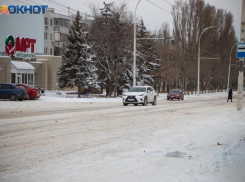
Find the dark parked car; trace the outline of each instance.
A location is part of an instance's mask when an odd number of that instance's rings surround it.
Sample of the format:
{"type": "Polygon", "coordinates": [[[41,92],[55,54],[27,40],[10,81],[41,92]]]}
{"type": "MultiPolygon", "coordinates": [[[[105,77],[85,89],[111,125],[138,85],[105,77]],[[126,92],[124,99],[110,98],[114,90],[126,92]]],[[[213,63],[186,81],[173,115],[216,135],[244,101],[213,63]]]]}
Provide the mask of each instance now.
{"type": "Polygon", "coordinates": [[[168,93],[167,98],[167,100],[172,99],[170,100],[176,99],[180,100],[180,99],[184,100],[184,95],[182,91],[178,89],[174,89],[169,92],[171,93],[168,93]]]}
{"type": "Polygon", "coordinates": [[[24,98],[25,93],[24,93],[25,91],[21,88],[12,84],[2,83],[0,83],[0,99],[9,99],[13,101],[18,100],[22,101],[24,98]]]}
{"type": "Polygon", "coordinates": [[[22,86],[26,88],[27,89],[27,93],[28,93],[30,99],[33,99],[41,97],[40,96],[40,89],[38,88],[32,87],[34,86],[18,83],[17,85],[17,83],[14,85],[21,86],[22,86]]]}
{"type": "Polygon", "coordinates": [[[24,91],[22,94],[23,99],[25,100],[29,100],[29,96],[27,92],[27,89],[23,86],[22,86],[18,85],[20,86],[16,86],[20,88],[24,91]]]}

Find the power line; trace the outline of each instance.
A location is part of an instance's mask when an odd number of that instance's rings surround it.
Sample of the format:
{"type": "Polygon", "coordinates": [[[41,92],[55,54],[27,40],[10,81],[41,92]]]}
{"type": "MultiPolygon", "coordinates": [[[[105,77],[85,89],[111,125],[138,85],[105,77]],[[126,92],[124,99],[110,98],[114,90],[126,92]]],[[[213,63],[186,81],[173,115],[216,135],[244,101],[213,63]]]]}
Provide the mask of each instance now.
{"type": "Polygon", "coordinates": [[[79,10],[76,10],[65,5],[51,0],[47,0],[57,5],[61,6],[65,8],[70,8],[70,10],[77,12],[79,10]]]}
{"type": "Polygon", "coordinates": [[[159,6],[155,4],[148,0],[145,0],[157,7],[168,13],[172,15],[172,14],[159,6]]]}
{"type": "Polygon", "coordinates": [[[46,0],[42,0],[50,4],[55,7],[55,10],[58,11],[68,13],[68,12],[67,8],[61,9],[59,9],[61,8],[51,3],[46,0]],[[64,11],[64,9],[65,9],[65,10],[64,11]]]}
{"type": "Polygon", "coordinates": [[[50,2],[47,0],[42,0],[52,5],[53,6],[60,8],[64,8],[61,10],[65,10],[63,9],[67,10],[67,8],[59,7],[55,4],[51,2],[50,2]]]}
{"type": "Polygon", "coordinates": [[[171,5],[171,6],[175,6],[169,2],[165,0],[162,1],[164,1],[171,5]]]}
{"type": "Polygon", "coordinates": [[[211,53],[205,50],[201,49],[202,51],[214,56],[219,57],[218,55],[211,53]]]}
{"type": "MultiPolygon", "coordinates": [[[[17,0],[14,0],[23,4],[30,5],[34,5],[32,4],[31,4],[17,0]]],[[[33,2],[29,0],[25,0],[31,2],[35,4],[41,5],[41,4],[34,2],[33,2]]],[[[67,13],[67,12],[59,10],[57,10],[55,11],[63,12],[67,13]]]]}
{"type": "MultiPolygon", "coordinates": [[[[69,7],[66,5],[61,3],[54,0],[47,0],[53,4],[60,6],[64,8],[71,8],[69,9],[75,12],[79,11],[74,9],[70,7],[69,7]]],[[[80,12],[80,14],[87,15],[85,16],[94,17],[85,13],[80,12]]]]}

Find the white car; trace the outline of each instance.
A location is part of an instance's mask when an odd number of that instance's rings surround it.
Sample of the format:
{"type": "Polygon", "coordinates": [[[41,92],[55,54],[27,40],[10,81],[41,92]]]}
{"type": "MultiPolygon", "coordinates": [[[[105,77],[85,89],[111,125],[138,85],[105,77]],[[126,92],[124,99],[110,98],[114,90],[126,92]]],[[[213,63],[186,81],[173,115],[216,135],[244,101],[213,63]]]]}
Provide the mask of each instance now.
{"type": "Polygon", "coordinates": [[[152,105],[156,105],[157,101],[157,96],[154,89],[150,86],[137,86],[130,88],[130,90],[128,92],[123,94],[123,105],[126,106],[129,104],[134,104],[136,107],[139,104],[141,104],[145,106],[149,103],[152,103],[152,105]]]}

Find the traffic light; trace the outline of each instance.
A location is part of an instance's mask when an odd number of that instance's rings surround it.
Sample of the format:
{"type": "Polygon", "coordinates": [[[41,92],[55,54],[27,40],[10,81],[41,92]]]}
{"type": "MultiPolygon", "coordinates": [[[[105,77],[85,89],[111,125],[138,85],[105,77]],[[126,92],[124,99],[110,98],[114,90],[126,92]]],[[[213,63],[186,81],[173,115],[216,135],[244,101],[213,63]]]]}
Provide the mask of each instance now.
{"type": "Polygon", "coordinates": [[[239,60],[241,61],[236,61],[235,65],[236,67],[239,71],[243,71],[244,67],[244,61],[239,60]]]}

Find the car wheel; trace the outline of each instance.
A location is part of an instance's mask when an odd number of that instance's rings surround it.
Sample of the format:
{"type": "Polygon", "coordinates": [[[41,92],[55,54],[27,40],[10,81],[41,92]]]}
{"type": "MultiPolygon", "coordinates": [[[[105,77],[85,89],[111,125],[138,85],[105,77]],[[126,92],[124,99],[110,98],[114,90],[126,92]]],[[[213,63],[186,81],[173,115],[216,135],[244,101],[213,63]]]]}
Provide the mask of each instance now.
{"type": "Polygon", "coordinates": [[[180,100],[179,98],[178,100],[180,100]]]}
{"type": "Polygon", "coordinates": [[[127,106],[129,104],[123,103],[124,106],[127,106]]]}
{"type": "Polygon", "coordinates": [[[134,106],[138,106],[138,104],[134,104],[134,106]]]}
{"type": "Polygon", "coordinates": [[[184,98],[181,99],[184,100],[184,98]]]}
{"type": "Polygon", "coordinates": [[[23,101],[23,99],[19,99],[19,101],[23,101]]]}
{"type": "Polygon", "coordinates": [[[15,94],[11,94],[10,97],[11,102],[12,101],[16,101],[17,99],[16,95],[15,94]]]}
{"type": "Polygon", "coordinates": [[[143,106],[146,106],[148,104],[147,97],[145,97],[144,100],[143,106]]]}
{"type": "Polygon", "coordinates": [[[171,100],[173,100],[172,98],[171,100]]]}
{"type": "Polygon", "coordinates": [[[154,97],[154,99],[152,105],[156,105],[157,101],[156,97],[154,97]]]}

